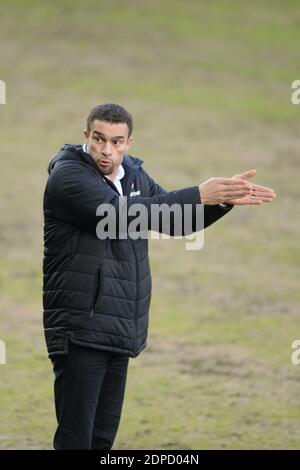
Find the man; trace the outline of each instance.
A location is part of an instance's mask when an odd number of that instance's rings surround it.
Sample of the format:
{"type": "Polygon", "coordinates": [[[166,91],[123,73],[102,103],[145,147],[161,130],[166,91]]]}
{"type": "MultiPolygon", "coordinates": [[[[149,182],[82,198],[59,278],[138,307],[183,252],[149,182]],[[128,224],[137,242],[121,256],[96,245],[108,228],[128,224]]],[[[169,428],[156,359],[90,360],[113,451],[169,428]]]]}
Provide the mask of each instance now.
{"type": "MultiPolygon", "coordinates": [[[[183,210],[185,205],[192,206],[194,219],[196,207],[204,207],[204,226],[200,226],[193,218],[192,232],[207,227],[225,215],[237,204],[259,204],[272,201],[275,196],[271,189],[250,183],[248,179],[256,174],[254,170],[229,178],[212,178],[198,186],[167,192],[152,179],[142,167],[143,161],[127,154],[132,142],[132,115],[118,104],[109,103],[98,106],[92,110],[88,116],[83,145],[65,145],[51,161],[48,169],[49,175],[44,196],[44,287],[43,294],[45,335],[49,356],[52,362],[55,375],[54,389],[56,413],[58,424],[53,443],[55,449],[111,449],[118,429],[124,396],[129,357],[137,357],[147,344],[148,316],[151,294],[151,279],[148,255],[148,239],[141,238],[122,237],[119,224],[117,237],[100,238],[95,230],[100,219],[97,210],[107,204],[120,214],[120,202],[126,200],[128,207],[126,231],[128,227],[129,211],[133,204],[139,203],[149,211],[154,206],[178,204],[183,210]]],[[[174,219],[170,226],[170,234],[175,235],[174,219]]],[[[151,216],[149,216],[149,229],[153,229],[151,216]]],[[[164,231],[159,223],[157,230],[164,231]]]]}

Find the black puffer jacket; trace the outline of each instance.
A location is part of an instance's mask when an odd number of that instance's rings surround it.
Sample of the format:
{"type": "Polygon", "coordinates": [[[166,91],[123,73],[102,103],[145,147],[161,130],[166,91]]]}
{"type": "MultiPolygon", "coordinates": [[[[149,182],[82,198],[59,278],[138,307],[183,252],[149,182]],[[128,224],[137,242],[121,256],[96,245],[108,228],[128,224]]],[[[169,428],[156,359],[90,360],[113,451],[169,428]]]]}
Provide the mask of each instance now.
{"type": "MultiPolygon", "coordinates": [[[[100,218],[96,214],[97,207],[104,203],[112,204],[118,210],[121,197],[113,183],[100,173],[93,158],[82,150],[82,145],[65,145],[51,161],[48,168],[49,176],[44,195],[44,256],[43,271],[44,275],[43,296],[45,336],[49,357],[57,353],[68,353],[68,340],[100,349],[122,353],[134,358],[147,346],[147,335],[151,294],[151,279],[148,252],[148,240],[144,238],[133,239],[129,237],[103,240],[96,236],[96,226],[100,218]]],[[[193,204],[193,207],[201,203],[198,186],[175,191],[167,192],[157,184],[153,180],[142,167],[143,160],[125,154],[122,164],[126,175],[121,179],[123,192],[127,199],[128,208],[132,204],[138,202],[150,209],[150,204],[193,204]],[[140,195],[130,198],[130,193],[136,194],[140,190],[140,195]]],[[[204,206],[205,210],[204,215],[205,227],[213,223],[229,211],[232,206],[225,208],[218,206],[204,206]]],[[[198,230],[197,226],[193,225],[193,231],[198,230]]]]}

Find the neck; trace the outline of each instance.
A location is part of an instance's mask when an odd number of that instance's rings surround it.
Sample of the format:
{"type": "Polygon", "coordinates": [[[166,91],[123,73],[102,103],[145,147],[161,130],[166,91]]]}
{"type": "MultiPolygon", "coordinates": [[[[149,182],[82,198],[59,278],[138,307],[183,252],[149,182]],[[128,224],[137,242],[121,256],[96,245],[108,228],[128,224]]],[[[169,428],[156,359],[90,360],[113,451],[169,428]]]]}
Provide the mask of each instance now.
{"type": "Polygon", "coordinates": [[[115,179],[120,167],[120,164],[111,174],[107,175],[107,179],[108,177],[113,183],[115,179]]]}

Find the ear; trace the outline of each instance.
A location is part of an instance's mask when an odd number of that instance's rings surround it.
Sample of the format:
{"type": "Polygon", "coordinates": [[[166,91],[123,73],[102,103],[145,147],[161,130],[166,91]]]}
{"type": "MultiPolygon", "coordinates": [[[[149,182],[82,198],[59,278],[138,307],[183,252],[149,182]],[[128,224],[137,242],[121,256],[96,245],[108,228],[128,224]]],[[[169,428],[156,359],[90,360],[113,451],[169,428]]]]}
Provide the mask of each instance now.
{"type": "Polygon", "coordinates": [[[130,136],[128,139],[127,145],[128,149],[130,148],[133,142],[133,136],[130,136]]]}
{"type": "Polygon", "coordinates": [[[89,133],[87,129],[84,129],[83,134],[85,142],[86,144],[87,142],[87,140],[89,136],[89,133]]]}

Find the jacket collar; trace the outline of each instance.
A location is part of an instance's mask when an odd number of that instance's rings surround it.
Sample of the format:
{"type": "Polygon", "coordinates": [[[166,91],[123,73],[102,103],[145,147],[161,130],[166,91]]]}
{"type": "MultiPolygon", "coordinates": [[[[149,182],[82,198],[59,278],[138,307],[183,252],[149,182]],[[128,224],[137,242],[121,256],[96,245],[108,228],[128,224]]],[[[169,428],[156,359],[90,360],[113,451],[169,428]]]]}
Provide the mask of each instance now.
{"type": "MultiPolygon", "coordinates": [[[[48,166],[48,173],[50,173],[58,161],[83,161],[87,164],[93,167],[98,171],[99,171],[95,161],[91,156],[83,150],[82,145],[64,144],[59,151],[51,160],[48,166]]],[[[122,167],[124,168],[125,174],[141,167],[144,161],[138,157],[134,157],[128,154],[125,154],[122,163],[122,167]]]]}

